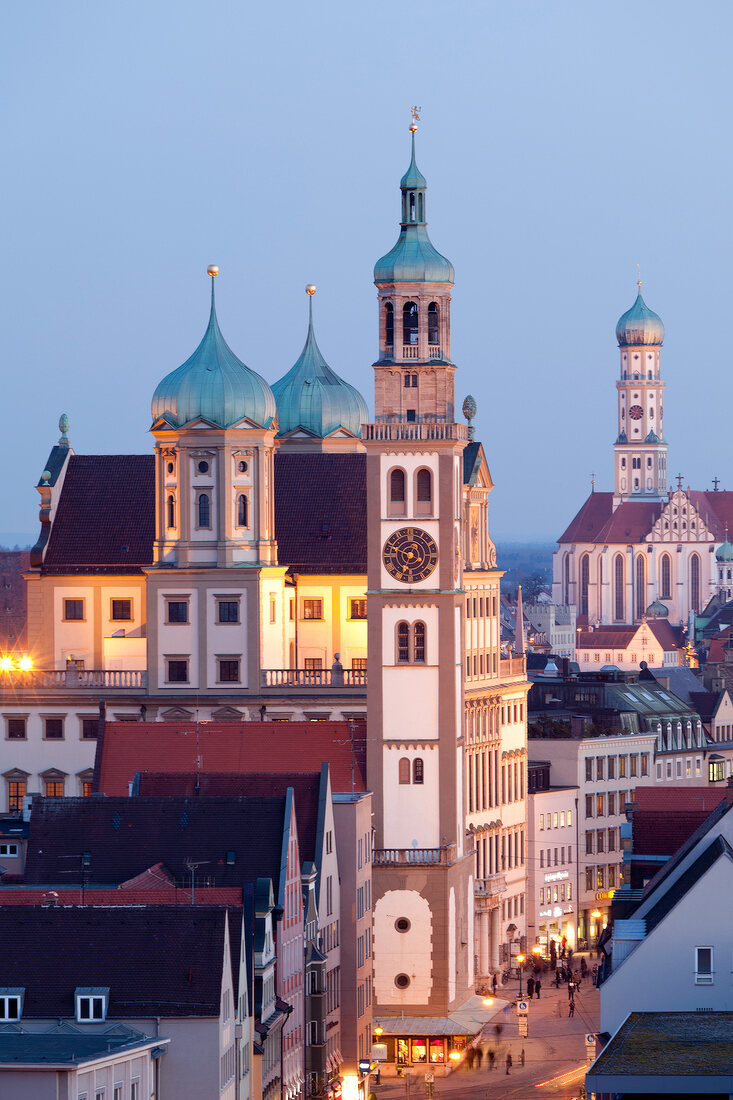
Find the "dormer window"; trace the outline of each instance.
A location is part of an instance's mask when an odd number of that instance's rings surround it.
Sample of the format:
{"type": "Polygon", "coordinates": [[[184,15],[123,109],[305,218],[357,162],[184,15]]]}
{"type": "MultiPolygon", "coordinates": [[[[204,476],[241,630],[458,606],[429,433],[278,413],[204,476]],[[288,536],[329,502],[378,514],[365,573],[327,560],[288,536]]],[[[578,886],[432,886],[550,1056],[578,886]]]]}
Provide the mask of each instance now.
{"type": "Polygon", "coordinates": [[[106,1020],[109,997],[109,989],[94,987],[78,987],[75,992],[76,1022],[102,1022],[106,1020]]]}
{"type": "Polygon", "coordinates": [[[5,988],[0,988],[0,1022],[9,1022],[21,1020],[24,994],[24,988],[15,988],[7,987],[5,988]]]}

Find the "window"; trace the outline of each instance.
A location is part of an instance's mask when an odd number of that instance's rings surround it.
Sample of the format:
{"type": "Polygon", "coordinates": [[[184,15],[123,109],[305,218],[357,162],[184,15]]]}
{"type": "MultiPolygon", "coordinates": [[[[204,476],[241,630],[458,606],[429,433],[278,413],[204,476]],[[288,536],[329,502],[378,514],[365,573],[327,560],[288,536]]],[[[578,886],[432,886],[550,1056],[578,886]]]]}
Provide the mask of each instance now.
{"type": "Polygon", "coordinates": [[[90,992],[76,990],[76,1022],[89,1021],[103,1021],[106,1017],[108,991],[90,992]]]}
{"type": "Polygon", "coordinates": [[[269,601],[269,620],[271,624],[276,623],[277,613],[277,600],[275,594],[270,594],[269,601]]]}
{"type": "Polygon", "coordinates": [[[439,342],[439,308],[436,302],[431,302],[428,307],[428,341],[429,345],[437,345],[439,342]]]}
{"type": "Polygon", "coordinates": [[[624,562],[623,558],[619,553],[614,560],[614,588],[615,586],[614,616],[616,621],[623,621],[625,613],[624,570],[624,562]]]}
{"type": "Polygon", "coordinates": [[[84,740],[97,740],[98,728],[99,719],[96,717],[85,717],[81,719],[81,738],[84,740]]]}
{"type": "Polygon", "coordinates": [[[630,769],[629,773],[631,777],[636,777],[638,773],[638,754],[630,754],[629,760],[630,762],[630,769]]]}
{"type": "Polygon", "coordinates": [[[64,797],[64,781],[57,779],[50,779],[45,781],[44,790],[46,797],[64,797]]]}
{"type": "Polygon", "coordinates": [[[607,811],[609,815],[614,815],[616,812],[616,797],[615,792],[609,792],[607,796],[607,811]]]}
{"type": "Polygon", "coordinates": [[[410,624],[401,621],[397,626],[396,635],[397,663],[424,663],[426,658],[426,631],[425,624],[421,622],[414,623],[411,630],[410,624]]]}
{"type": "Polygon", "coordinates": [[[407,302],[403,307],[403,345],[417,345],[418,341],[418,306],[413,302],[407,302]]]}
{"type": "Polygon", "coordinates": [[[20,812],[23,808],[23,803],[26,793],[26,781],[23,779],[8,780],[7,786],[8,788],[8,808],[10,812],[20,812]]]}
{"type": "Polygon", "coordinates": [[[398,768],[399,776],[399,784],[410,784],[410,760],[404,757],[399,760],[398,768]]]}
{"type": "Polygon", "coordinates": [[[596,888],[599,890],[603,890],[605,887],[605,866],[597,866],[596,871],[596,888]]]}
{"type": "Polygon", "coordinates": [[[351,666],[352,670],[367,670],[367,658],[358,658],[354,657],[351,662],[351,666]]]}
{"type": "Polygon", "coordinates": [[[312,599],[303,599],[302,607],[303,611],[302,618],[305,620],[323,620],[323,603],[322,599],[310,598],[312,599]]]}
{"type": "Polygon", "coordinates": [[[585,775],[586,781],[593,781],[593,757],[585,757],[585,775]]]}
{"type": "Polygon", "coordinates": [[[618,771],[619,778],[623,778],[626,777],[627,771],[627,757],[623,755],[618,757],[618,762],[619,766],[618,771]]]}
{"type": "Polygon", "coordinates": [[[394,311],[391,303],[387,303],[385,306],[385,347],[389,348],[393,348],[394,344],[394,311]]]}
{"type": "MultiPolygon", "coordinates": [[[[559,820],[557,811],[555,811],[553,815],[553,826],[554,828],[558,828],[559,820]]],[[[516,763],[515,765],[515,771],[516,769],[516,763]]]]}
{"type": "Polygon", "coordinates": [[[64,733],[63,718],[57,717],[44,718],[44,738],[48,740],[60,740],[64,738],[64,733]]]}
{"type": "Polygon", "coordinates": [[[323,668],[323,658],[319,657],[315,658],[304,658],[304,668],[307,670],[319,670],[323,668]]]}
{"type": "Polygon", "coordinates": [[[239,600],[219,600],[217,604],[218,616],[218,623],[223,624],[239,623],[239,600]]]}
{"type": "Polygon", "coordinates": [[[19,848],[18,844],[12,843],[0,843],[0,857],[17,857],[19,853],[19,848]]]}
{"type": "Polygon", "coordinates": [[[584,554],[581,559],[580,568],[580,614],[587,616],[588,612],[589,573],[589,554],[584,554]]]}
{"type": "Polygon", "coordinates": [[[208,495],[204,493],[198,497],[197,505],[198,515],[198,528],[203,529],[210,529],[211,525],[211,520],[210,499],[208,495]]]}
{"type": "Polygon", "coordinates": [[[586,869],[586,891],[593,891],[595,888],[594,884],[595,874],[595,867],[589,865],[586,869]]]}
{"type": "Polygon", "coordinates": [[[84,599],[64,599],[64,621],[84,621],[84,599]]]}
{"type": "Polygon", "coordinates": [[[131,603],[131,599],[112,599],[111,604],[111,619],[115,621],[130,621],[132,618],[131,603]]]}
{"type": "Polygon", "coordinates": [[[563,811],[561,812],[560,813],[560,826],[561,828],[565,827],[565,812],[563,811]]]}
{"type": "Polygon", "coordinates": [[[422,758],[415,758],[413,761],[413,784],[423,784],[424,778],[424,763],[422,758]]]}
{"type": "Polygon", "coordinates": [[[168,624],[183,624],[188,623],[188,600],[167,600],[167,620],[168,624]]]}
{"type": "Polygon", "coordinates": [[[404,471],[400,469],[393,469],[390,474],[389,479],[389,510],[392,514],[403,515],[405,511],[406,494],[405,475],[404,471]]]}
{"type": "Polygon", "coordinates": [[[26,717],[13,717],[7,719],[7,739],[12,740],[25,740],[27,736],[26,721],[26,717]]]}
{"type": "Polygon", "coordinates": [[[239,494],[237,498],[237,526],[240,527],[245,528],[249,526],[248,505],[248,497],[244,494],[239,494]]]}
{"type": "Polygon", "coordinates": [[[608,779],[615,779],[616,761],[616,756],[608,756],[607,759],[607,775],[608,779]]]}
{"type": "Polygon", "coordinates": [[[661,599],[671,599],[671,560],[668,554],[662,554],[661,565],[661,588],[660,595],[661,599]]]}
{"type": "Polygon", "coordinates": [[[432,475],[430,470],[426,469],[421,469],[417,471],[416,480],[416,514],[424,515],[432,513],[432,475]]]}
{"type": "Polygon", "coordinates": [[[167,528],[175,528],[176,524],[175,519],[175,500],[173,495],[169,495],[167,499],[167,528]]]}
{"type": "Polygon", "coordinates": [[[636,618],[640,619],[643,617],[647,603],[646,588],[646,553],[639,553],[636,557],[636,618]]]}
{"type": "Polygon", "coordinates": [[[220,683],[240,682],[240,663],[239,659],[229,658],[220,658],[218,662],[218,679],[220,683]]]}
{"type": "Polygon", "coordinates": [[[167,681],[170,683],[188,683],[188,659],[182,658],[174,658],[167,661],[167,681]]]}
{"type": "Polygon", "coordinates": [[[82,797],[87,798],[91,796],[93,786],[92,781],[88,780],[83,780],[81,784],[81,791],[82,797]]]}
{"type": "Polygon", "coordinates": [[[592,794],[586,794],[585,799],[585,814],[586,818],[591,818],[594,816],[593,809],[594,803],[592,794]]]}
{"type": "Polygon", "coordinates": [[[24,990],[20,989],[0,989],[0,1021],[15,1021],[21,1019],[22,1009],[22,1005],[24,990]]]}
{"type": "Polygon", "coordinates": [[[690,605],[693,610],[700,611],[700,560],[698,554],[692,554],[690,560],[690,605]]]}
{"type": "Polygon", "coordinates": [[[349,601],[349,619],[364,620],[367,618],[367,602],[366,598],[351,598],[349,601]]]}
{"type": "Polygon", "coordinates": [[[596,843],[596,849],[598,853],[602,853],[604,850],[605,830],[597,830],[596,843]]]}
{"type": "Polygon", "coordinates": [[[421,622],[416,622],[413,626],[413,661],[416,663],[425,663],[425,624],[421,622]]]}
{"type": "Polygon", "coordinates": [[[544,830],[545,815],[540,813],[539,818],[539,828],[540,830],[544,830]]]}
{"type": "Polygon", "coordinates": [[[714,973],[713,968],[713,951],[712,947],[695,947],[695,984],[713,984],[714,973]]]}
{"type": "Polygon", "coordinates": [[[640,754],[640,758],[641,776],[648,776],[649,772],[649,754],[647,753],[640,754]]]}
{"type": "Polygon", "coordinates": [[[572,810],[568,810],[567,813],[567,823],[568,827],[572,826],[572,810]]]}
{"type": "Polygon", "coordinates": [[[612,852],[616,850],[616,828],[608,828],[608,851],[612,852]]]}
{"type": "Polygon", "coordinates": [[[592,830],[588,830],[585,834],[585,855],[593,854],[593,846],[594,834],[592,830]]]}
{"type": "Polygon", "coordinates": [[[604,793],[596,793],[596,816],[603,816],[604,812],[604,793]]]}
{"type": "Polygon", "coordinates": [[[139,1081],[132,1081],[130,1087],[130,1100],[139,1100],[139,1081]]]}
{"type": "Polygon", "coordinates": [[[604,778],[604,771],[605,757],[596,757],[596,777],[600,780],[604,778]]]}

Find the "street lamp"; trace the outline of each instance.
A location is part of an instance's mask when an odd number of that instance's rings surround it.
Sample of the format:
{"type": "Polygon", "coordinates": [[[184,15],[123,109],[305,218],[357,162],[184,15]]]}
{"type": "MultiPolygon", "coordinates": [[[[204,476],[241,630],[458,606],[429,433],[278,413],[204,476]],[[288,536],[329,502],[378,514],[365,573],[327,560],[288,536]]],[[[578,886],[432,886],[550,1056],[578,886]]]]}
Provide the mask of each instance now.
{"type": "Polygon", "coordinates": [[[523,998],[522,997],[522,967],[524,960],[524,955],[519,953],[516,957],[519,973],[519,999],[523,998]]]}

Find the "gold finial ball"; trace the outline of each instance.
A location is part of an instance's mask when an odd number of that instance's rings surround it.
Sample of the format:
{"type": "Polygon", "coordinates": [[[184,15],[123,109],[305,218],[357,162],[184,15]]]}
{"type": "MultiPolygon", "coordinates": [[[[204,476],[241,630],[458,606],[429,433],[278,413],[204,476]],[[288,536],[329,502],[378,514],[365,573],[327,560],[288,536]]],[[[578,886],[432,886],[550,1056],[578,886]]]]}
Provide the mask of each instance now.
{"type": "Polygon", "coordinates": [[[306,293],[310,296],[315,294],[317,289],[315,284],[308,284],[305,288],[306,293]]]}
{"type": "Polygon", "coordinates": [[[207,272],[210,276],[214,277],[219,274],[219,269],[217,265],[208,265],[207,272]]]}

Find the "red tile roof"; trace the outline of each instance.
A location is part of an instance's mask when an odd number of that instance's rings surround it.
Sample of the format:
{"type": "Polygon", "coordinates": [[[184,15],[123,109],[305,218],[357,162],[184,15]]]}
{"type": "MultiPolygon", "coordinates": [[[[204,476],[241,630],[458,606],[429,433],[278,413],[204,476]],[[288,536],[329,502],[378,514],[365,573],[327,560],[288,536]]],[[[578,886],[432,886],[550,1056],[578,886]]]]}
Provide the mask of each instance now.
{"type": "Polygon", "coordinates": [[[336,792],[366,791],[366,722],[208,722],[199,724],[197,735],[194,722],[169,721],[144,723],[107,722],[97,745],[95,768],[95,790],[108,795],[128,795],[128,786],[137,772],[182,773],[195,769],[198,754],[200,773],[283,773],[320,771],[322,762],[330,763],[332,788],[336,792]]]}
{"type": "Polygon", "coordinates": [[[729,532],[733,532],[733,491],[711,491],[689,490],[688,495],[691,501],[703,520],[710,529],[715,537],[722,540],[725,536],[726,526],[729,532]]]}
{"type": "Polygon", "coordinates": [[[709,787],[652,788],[638,787],[634,794],[635,807],[632,821],[634,854],[638,856],[653,855],[673,855],[692,835],[721,802],[726,800],[725,791],[709,787]]]}
{"type": "MultiPolygon", "coordinates": [[[[633,626],[601,627],[594,630],[581,631],[578,637],[578,648],[585,649],[598,649],[605,646],[611,649],[625,649],[631,644],[639,629],[641,624],[633,626]]],[[[665,652],[673,651],[682,645],[682,628],[673,626],[665,619],[649,619],[647,624],[665,652]]]]}
{"type": "Polygon", "coordinates": [[[591,493],[558,541],[560,543],[582,543],[605,544],[640,543],[651,530],[663,507],[662,502],[630,501],[622,503],[613,511],[613,493],[609,492],[591,493]]]}
{"type": "MultiPolygon", "coordinates": [[[[52,889],[45,887],[10,887],[0,888],[0,906],[48,906],[49,895],[53,894],[57,906],[105,906],[128,907],[171,905],[183,906],[192,904],[191,891],[188,887],[160,889],[129,889],[123,884],[116,888],[85,887],[82,895],[80,887],[52,889]]],[[[195,905],[220,905],[230,907],[242,904],[242,890],[237,887],[195,887],[193,901],[195,905]]]]}

